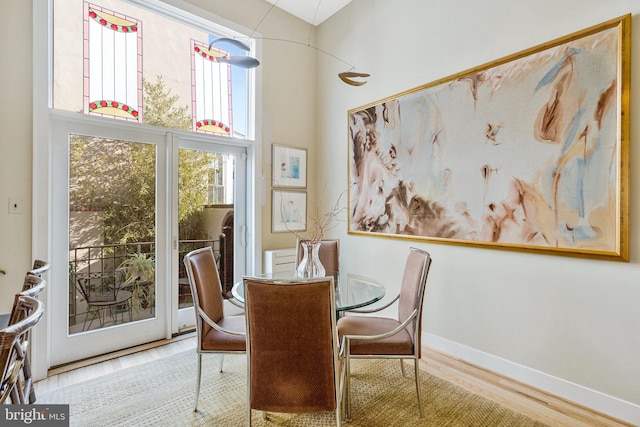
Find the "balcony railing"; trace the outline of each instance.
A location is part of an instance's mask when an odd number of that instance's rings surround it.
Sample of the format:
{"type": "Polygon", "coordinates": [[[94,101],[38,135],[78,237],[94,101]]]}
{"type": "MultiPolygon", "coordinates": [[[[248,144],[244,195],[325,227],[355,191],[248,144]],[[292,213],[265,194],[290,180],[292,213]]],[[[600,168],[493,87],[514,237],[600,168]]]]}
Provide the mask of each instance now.
{"type": "MultiPolygon", "coordinates": [[[[89,279],[102,285],[113,285],[109,283],[98,283],[102,281],[113,281],[116,276],[116,270],[128,259],[137,254],[144,254],[153,259],[155,252],[155,242],[141,242],[132,244],[114,244],[78,247],[70,249],[69,254],[69,327],[85,322],[87,315],[87,305],[78,289],[77,281],[89,279]]],[[[192,306],[192,298],[183,259],[186,254],[192,250],[208,246],[212,247],[217,261],[220,257],[220,240],[180,240],[178,244],[178,264],[179,308],[192,306]]],[[[133,301],[133,307],[145,307],[145,313],[134,313],[136,320],[153,316],[155,301],[145,301],[145,305],[137,301],[133,301]]],[[[133,298],[137,297],[135,292],[133,298]]]]}

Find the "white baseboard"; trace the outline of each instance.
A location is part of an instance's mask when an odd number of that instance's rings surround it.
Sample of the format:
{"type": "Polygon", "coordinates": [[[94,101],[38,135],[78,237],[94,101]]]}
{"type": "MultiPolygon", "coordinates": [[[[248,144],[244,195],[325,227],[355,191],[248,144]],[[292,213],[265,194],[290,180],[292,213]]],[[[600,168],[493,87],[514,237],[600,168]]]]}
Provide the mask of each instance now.
{"type": "Polygon", "coordinates": [[[423,333],[423,345],[464,360],[478,366],[498,373],[554,395],[568,400],[610,416],[640,426],[640,406],[567,381],[513,362],[431,334],[423,333]]]}

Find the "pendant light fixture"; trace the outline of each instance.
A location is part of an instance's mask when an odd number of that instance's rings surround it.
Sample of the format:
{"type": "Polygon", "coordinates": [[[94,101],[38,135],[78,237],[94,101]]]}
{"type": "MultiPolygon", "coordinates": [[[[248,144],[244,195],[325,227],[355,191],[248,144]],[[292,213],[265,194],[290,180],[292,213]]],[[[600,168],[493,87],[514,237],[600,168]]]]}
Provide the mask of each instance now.
{"type": "MultiPolygon", "coordinates": [[[[277,41],[297,44],[305,46],[327,55],[351,67],[346,71],[339,73],[338,76],[344,83],[355,86],[360,86],[365,84],[367,80],[354,80],[354,78],[365,78],[371,75],[367,73],[354,72],[355,67],[337,56],[330,53],[310,44],[310,38],[313,24],[311,24],[308,41],[306,44],[301,42],[286,39],[262,37],[254,37],[263,40],[277,41]]],[[[246,55],[232,55],[218,59],[222,62],[242,68],[249,69],[257,67],[261,64],[256,58],[246,55]]],[[[226,43],[246,52],[250,52],[250,47],[245,43],[237,39],[222,37],[212,41],[209,45],[209,50],[214,45],[226,43]]],[[[280,0],[276,0],[271,7],[260,20],[248,38],[249,40],[253,35],[260,25],[280,0]]],[[[314,22],[322,0],[319,0],[313,20],[314,22]]]]}
{"type": "MultiPolygon", "coordinates": [[[[218,58],[220,62],[228,63],[234,66],[247,69],[254,68],[260,65],[260,63],[257,59],[250,56],[240,55],[230,55],[232,56],[218,58]]],[[[251,48],[244,43],[236,39],[226,38],[222,37],[214,40],[208,45],[210,50],[214,44],[229,44],[235,47],[244,51],[249,52],[251,48]]]]}

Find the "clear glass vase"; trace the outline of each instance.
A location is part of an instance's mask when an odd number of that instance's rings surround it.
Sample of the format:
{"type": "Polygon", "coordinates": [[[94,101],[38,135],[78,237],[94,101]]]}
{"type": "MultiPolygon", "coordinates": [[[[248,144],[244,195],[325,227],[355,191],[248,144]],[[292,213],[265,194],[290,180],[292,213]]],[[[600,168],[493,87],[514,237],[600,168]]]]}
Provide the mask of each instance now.
{"type": "Polygon", "coordinates": [[[325,269],[320,260],[318,255],[321,242],[300,242],[303,249],[303,257],[296,270],[296,278],[306,278],[325,277],[325,269]]]}

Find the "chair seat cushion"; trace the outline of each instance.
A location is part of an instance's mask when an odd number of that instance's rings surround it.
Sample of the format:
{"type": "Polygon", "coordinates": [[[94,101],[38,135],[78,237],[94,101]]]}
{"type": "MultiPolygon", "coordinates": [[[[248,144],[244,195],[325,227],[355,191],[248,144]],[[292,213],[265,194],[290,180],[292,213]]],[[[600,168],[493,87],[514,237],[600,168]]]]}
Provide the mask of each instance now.
{"type": "MultiPolygon", "coordinates": [[[[232,335],[220,332],[212,328],[206,328],[205,326],[206,333],[202,338],[202,343],[201,348],[205,351],[245,351],[246,347],[246,340],[245,336],[232,335]]],[[[245,333],[246,328],[244,316],[228,316],[221,319],[218,323],[218,325],[225,329],[245,333]]]]}
{"type": "MultiPolygon", "coordinates": [[[[413,355],[413,343],[410,335],[405,328],[398,333],[387,338],[372,341],[356,340],[354,339],[350,340],[350,355],[413,355]]],[[[389,318],[362,316],[347,316],[338,320],[337,326],[340,339],[345,335],[378,335],[393,330],[401,324],[396,320],[389,318]]]]}

